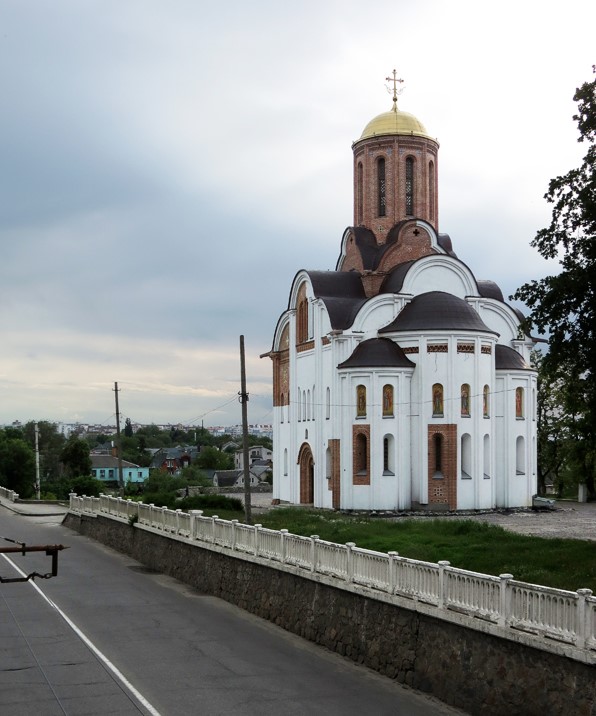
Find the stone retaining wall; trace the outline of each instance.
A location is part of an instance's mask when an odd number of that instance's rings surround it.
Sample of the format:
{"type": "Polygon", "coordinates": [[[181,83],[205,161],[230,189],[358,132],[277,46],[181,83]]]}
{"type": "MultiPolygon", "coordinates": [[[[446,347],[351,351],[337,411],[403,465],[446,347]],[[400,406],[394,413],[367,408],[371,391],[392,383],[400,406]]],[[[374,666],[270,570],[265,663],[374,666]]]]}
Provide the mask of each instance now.
{"type": "Polygon", "coordinates": [[[137,524],[133,527],[101,516],[80,516],[69,513],[63,522],[66,526],[130,556],[148,567],[173,577],[207,594],[224,599],[283,628],[421,691],[428,692],[445,702],[473,714],[496,716],[554,716],[559,715],[596,716],[596,668],[567,658],[441,620],[425,614],[332,586],[323,581],[302,576],[297,568],[292,572],[272,568],[251,557],[232,557],[215,548],[190,543],[178,538],[158,534],[137,524]]]}

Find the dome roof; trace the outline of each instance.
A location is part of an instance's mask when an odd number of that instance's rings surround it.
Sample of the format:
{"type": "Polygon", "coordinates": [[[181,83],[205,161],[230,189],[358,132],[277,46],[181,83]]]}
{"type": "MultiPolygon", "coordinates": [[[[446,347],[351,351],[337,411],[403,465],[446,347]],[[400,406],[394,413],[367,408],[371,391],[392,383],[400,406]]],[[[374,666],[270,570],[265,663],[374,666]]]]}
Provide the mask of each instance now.
{"type": "Polygon", "coordinates": [[[350,357],[345,361],[339,364],[337,368],[411,368],[416,367],[414,363],[408,359],[400,346],[392,340],[385,338],[372,338],[364,341],[358,344],[350,357]]]}
{"type": "Polygon", "coordinates": [[[395,103],[392,110],[378,115],[371,120],[366,126],[361,136],[358,141],[376,136],[389,135],[402,135],[427,137],[433,139],[428,133],[423,124],[414,115],[399,110],[395,103]]]}
{"type": "Polygon", "coordinates": [[[379,333],[388,333],[405,331],[436,330],[452,331],[456,330],[471,331],[479,333],[494,333],[484,323],[476,311],[464,300],[444,292],[437,291],[418,295],[412,300],[388,326],[380,329],[379,333]]]}

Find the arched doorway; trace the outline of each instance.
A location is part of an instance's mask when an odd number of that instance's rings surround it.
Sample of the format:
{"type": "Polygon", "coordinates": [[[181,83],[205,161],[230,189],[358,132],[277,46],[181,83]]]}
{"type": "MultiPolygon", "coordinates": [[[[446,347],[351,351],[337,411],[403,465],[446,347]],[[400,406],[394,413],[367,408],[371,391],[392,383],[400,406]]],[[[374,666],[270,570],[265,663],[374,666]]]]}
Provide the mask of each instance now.
{"type": "Polygon", "coordinates": [[[300,449],[298,459],[298,463],[300,467],[300,504],[313,504],[314,500],[314,461],[311,449],[307,443],[303,443],[300,449]]]}

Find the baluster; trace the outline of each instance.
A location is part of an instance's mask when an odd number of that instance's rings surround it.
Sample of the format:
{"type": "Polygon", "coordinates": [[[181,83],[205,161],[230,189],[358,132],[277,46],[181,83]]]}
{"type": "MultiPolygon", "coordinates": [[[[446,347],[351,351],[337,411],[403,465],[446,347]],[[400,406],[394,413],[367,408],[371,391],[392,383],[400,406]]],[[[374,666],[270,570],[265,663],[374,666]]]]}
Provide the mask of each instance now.
{"type": "Polygon", "coordinates": [[[310,540],[311,538],[311,572],[317,572],[317,542],[319,539],[319,535],[311,535],[310,540]]]}
{"type": "Polygon", "coordinates": [[[286,542],[286,535],[288,534],[288,530],[286,529],[282,529],[280,530],[281,536],[281,562],[284,563],[286,562],[286,551],[287,547],[286,542]]]}
{"type": "Polygon", "coordinates": [[[511,617],[511,607],[512,595],[509,586],[509,582],[513,579],[513,575],[509,574],[501,574],[499,577],[501,581],[499,587],[500,591],[499,600],[499,609],[498,624],[501,626],[506,626],[509,624],[511,617]]]}
{"type": "Polygon", "coordinates": [[[346,581],[350,583],[353,582],[353,555],[352,551],[356,546],[356,544],[352,542],[345,543],[345,545],[347,552],[347,568],[346,581]]]}
{"type": "Polygon", "coordinates": [[[388,590],[390,594],[394,594],[396,589],[397,573],[397,559],[399,556],[398,552],[391,551],[388,552],[389,566],[389,588],[388,590]]]}
{"type": "Polygon", "coordinates": [[[255,556],[259,556],[260,548],[260,531],[262,527],[262,524],[254,524],[254,552],[255,556]]]}
{"type": "Polygon", "coordinates": [[[586,598],[592,595],[592,590],[585,588],[577,590],[578,597],[577,604],[576,634],[575,645],[579,648],[585,648],[586,641],[588,636],[588,610],[586,607],[586,598]]]}
{"type": "Polygon", "coordinates": [[[438,600],[438,607],[442,610],[449,601],[448,596],[446,593],[446,586],[447,588],[445,569],[450,566],[450,561],[443,560],[438,562],[439,570],[439,577],[438,600]]]}
{"type": "Polygon", "coordinates": [[[232,521],[231,519],[231,549],[234,550],[236,549],[236,525],[238,524],[238,520],[237,519],[233,519],[232,521]]]}

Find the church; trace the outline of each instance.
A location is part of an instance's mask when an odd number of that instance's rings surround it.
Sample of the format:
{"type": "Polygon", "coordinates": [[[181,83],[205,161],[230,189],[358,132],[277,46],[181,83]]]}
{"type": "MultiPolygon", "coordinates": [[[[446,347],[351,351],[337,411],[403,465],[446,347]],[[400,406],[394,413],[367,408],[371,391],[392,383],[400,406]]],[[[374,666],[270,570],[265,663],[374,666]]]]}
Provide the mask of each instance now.
{"type": "Polygon", "coordinates": [[[529,364],[533,340],[522,330],[523,315],[505,301],[499,286],[491,280],[480,280],[455,252],[449,235],[439,232],[439,145],[416,117],[398,108],[397,77],[393,71],[393,108],[371,119],[353,145],[353,225],[344,231],[335,271],[299,270],[292,283],[287,308],[277,322],[270,355],[273,365],[274,502],[348,510],[465,510],[529,506],[536,491],[536,373],[529,364]]]}

